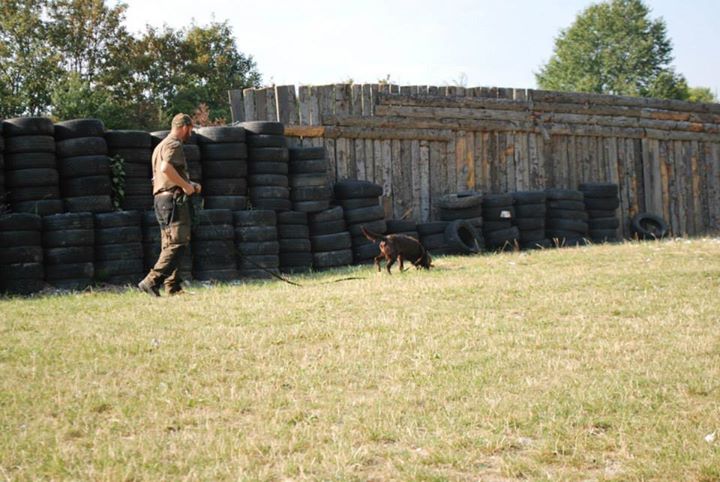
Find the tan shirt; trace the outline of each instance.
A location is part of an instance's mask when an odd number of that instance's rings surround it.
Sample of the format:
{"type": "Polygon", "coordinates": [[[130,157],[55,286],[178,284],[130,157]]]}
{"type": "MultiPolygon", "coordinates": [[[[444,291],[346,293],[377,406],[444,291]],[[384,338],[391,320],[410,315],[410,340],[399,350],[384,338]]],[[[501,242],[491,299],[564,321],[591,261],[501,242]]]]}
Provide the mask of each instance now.
{"type": "Polygon", "coordinates": [[[182,178],[189,182],[187,162],[184,154],[182,142],[176,137],[170,134],[158,144],[154,150],[152,155],[153,191],[154,195],[164,191],[168,191],[178,186],[174,183],[164,174],[160,170],[161,161],[167,162],[174,167],[182,178]]]}

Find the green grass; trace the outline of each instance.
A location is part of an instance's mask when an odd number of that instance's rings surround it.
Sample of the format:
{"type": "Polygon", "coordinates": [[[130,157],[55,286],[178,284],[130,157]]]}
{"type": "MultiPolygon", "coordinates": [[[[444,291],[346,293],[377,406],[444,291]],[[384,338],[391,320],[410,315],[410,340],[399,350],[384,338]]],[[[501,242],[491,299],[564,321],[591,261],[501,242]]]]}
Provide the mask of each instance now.
{"type": "Polygon", "coordinates": [[[433,271],[379,276],[368,266],[292,278],[305,286],[268,282],[193,288],[193,296],[157,299],[132,291],[93,293],[0,300],[0,480],[490,480],[720,480],[720,241],[702,240],[598,246],[520,254],[439,258],[433,271]],[[717,442],[704,438],[718,431],[717,442]]]}

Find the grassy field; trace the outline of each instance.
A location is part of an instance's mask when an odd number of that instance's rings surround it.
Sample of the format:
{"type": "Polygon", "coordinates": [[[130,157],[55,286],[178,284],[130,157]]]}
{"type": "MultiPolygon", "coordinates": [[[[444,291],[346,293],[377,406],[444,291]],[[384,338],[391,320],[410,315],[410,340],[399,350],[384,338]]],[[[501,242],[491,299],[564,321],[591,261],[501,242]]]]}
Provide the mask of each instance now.
{"type": "Polygon", "coordinates": [[[439,258],[433,271],[379,276],[368,266],[292,278],[303,287],[274,282],[192,288],[193,294],[157,300],[133,291],[103,292],[0,301],[0,480],[491,480],[720,480],[720,240],[706,239],[591,247],[518,254],[439,258]]]}

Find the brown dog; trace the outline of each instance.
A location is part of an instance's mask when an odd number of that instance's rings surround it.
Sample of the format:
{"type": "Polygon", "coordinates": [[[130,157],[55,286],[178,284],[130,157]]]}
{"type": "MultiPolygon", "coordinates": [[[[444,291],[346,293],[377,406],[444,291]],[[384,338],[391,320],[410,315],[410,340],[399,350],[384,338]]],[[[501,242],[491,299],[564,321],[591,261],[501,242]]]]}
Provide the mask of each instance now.
{"type": "Polygon", "coordinates": [[[396,234],[384,235],[372,232],[363,226],[361,229],[365,237],[374,242],[380,241],[379,246],[381,254],[374,259],[378,271],[381,271],[380,262],[385,257],[387,273],[391,274],[391,267],[397,259],[399,262],[400,272],[404,271],[403,261],[406,260],[412,263],[417,269],[421,268],[428,269],[433,266],[431,256],[419,241],[413,237],[401,234],[396,234]]]}

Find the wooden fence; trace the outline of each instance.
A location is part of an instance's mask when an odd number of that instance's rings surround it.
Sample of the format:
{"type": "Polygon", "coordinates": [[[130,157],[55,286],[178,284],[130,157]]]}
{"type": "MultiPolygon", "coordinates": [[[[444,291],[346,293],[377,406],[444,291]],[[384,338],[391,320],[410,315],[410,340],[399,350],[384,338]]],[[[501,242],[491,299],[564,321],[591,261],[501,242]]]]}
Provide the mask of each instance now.
{"type": "Polygon", "coordinates": [[[622,235],[629,236],[629,219],[638,212],[656,213],[667,219],[675,236],[711,234],[720,230],[720,104],[696,104],[678,101],[516,89],[380,85],[376,84],[338,84],[319,86],[282,86],[229,92],[233,120],[270,120],[283,122],[292,145],[327,147],[330,179],[366,179],[384,186],[383,202],[388,217],[425,221],[436,218],[435,200],[441,195],[470,189],[486,193],[541,189],[552,187],[576,189],[582,181],[614,182],[620,185],[622,235]]]}

